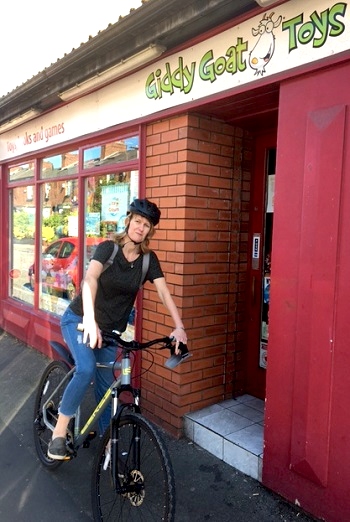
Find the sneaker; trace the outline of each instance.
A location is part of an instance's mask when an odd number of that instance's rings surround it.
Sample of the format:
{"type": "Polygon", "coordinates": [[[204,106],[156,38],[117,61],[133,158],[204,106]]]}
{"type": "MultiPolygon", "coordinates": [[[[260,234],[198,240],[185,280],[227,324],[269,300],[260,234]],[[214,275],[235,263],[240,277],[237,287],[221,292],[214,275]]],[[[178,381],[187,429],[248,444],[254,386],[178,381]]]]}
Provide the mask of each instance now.
{"type": "Polygon", "coordinates": [[[51,441],[49,444],[47,454],[49,458],[56,460],[64,460],[69,459],[68,453],[66,445],[66,438],[64,437],[57,437],[51,441]]]}

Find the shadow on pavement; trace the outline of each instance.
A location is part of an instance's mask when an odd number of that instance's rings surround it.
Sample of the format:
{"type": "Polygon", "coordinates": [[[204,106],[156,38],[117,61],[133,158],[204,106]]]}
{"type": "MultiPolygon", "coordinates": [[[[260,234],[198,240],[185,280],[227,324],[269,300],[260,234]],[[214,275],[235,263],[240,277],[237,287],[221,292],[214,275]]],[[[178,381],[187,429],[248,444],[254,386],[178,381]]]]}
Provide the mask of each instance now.
{"type": "MultiPolygon", "coordinates": [[[[0,479],[0,520],[8,522],[78,522],[92,521],[90,492],[91,468],[97,441],[92,441],[90,449],[80,449],[77,459],[64,464],[54,471],[49,471],[41,466],[35,452],[32,427],[35,391],[42,372],[49,361],[46,357],[2,331],[0,335],[0,479]]],[[[164,433],[174,467],[177,492],[176,522],[202,522],[206,521],[221,522],[292,522],[310,522],[315,520],[266,489],[258,482],[244,475],[184,438],[178,441],[164,433]]]]}

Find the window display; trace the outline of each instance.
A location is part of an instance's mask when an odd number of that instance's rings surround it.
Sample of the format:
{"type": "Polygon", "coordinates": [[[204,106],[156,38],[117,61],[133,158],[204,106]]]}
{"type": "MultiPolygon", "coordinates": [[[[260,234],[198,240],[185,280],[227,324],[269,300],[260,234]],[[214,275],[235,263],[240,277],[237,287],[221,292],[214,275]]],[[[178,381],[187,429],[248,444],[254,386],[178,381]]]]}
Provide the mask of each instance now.
{"type": "Polygon", "coordinates": [[[139,136],[132,136],[85,148],[79,156],[79,150],[60,152],[33,162],[9,167],[10,197],[10,221],[12,229],[10,250],[9,285],[9,296],[46,312],[62,315],[66,307],[79,291],[83,274],[98,244],[123,229],[129,203],[138,196],[139,181],[138,176],[139,136]],[[78,164],[82,157],[82,166],[78,164]],[[81,195],[80,186],[84,189],[81,195]]]}
{"type": "Polygon", "coordinates": [[[35,282],[38,281],[39,299],[39,307],[44,310],[51,311],[55,313],[62,314],[69,301],[75,297],[76,293],[78,262],[78,229],[79,207],[78,179],[74,178],[69,180],[47,182],[40,187],[40,194],[42,214],[41,241],[41,253],[39,261],[39,270],[38,277],[35,277],[34,263],[29,270],[31,288],[35,291],[35,282]]]}
{"type": "MultiPolygon", "coordinates": [[[[86,268],[93,254],[92,245],[96,245],[100,241],[106,239],[113,239],[115,233],[123,231],[125,227],[125,220],[130,202],[134,200],[138,195],[138,171],[134,170],[132,171],[120,172],[112,174],[93,176],[87,178],[85,182],[86,202],[85,234],[84,267],[86,268]]],[[[134,319],[135,311],[130,318],[128,328],[123,338],[134,338],[134,319]]]]}
{"type": "Polygon", "coordinates": [[[14,298],[19,299],[30,305],[34,305],[34,297],[28,282],[28,267],[34,256],[35,224],[35,215],[36,203],[34,190],[34,186],[25,186],[21,186],[10,190],[10,225],[11,229],[10,236],[12,240],[10,244],[9,261],[9,295],[14,298]]]}

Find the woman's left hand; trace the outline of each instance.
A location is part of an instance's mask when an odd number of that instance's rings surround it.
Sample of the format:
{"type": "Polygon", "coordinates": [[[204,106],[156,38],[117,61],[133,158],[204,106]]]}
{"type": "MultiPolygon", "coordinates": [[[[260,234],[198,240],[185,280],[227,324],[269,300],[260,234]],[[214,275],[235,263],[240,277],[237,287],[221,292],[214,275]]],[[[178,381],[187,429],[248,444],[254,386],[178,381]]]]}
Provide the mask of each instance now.
{"type": "Polygon", "coordinates": [[[176,340],[175,349],[175,354],[177,355],[181,353],[179,347],[179,343],[187,344],[187,336],[184,328],[182,327],[178,327],[174,329],[170,335],[170,337],[172,337],[176,340]]]}

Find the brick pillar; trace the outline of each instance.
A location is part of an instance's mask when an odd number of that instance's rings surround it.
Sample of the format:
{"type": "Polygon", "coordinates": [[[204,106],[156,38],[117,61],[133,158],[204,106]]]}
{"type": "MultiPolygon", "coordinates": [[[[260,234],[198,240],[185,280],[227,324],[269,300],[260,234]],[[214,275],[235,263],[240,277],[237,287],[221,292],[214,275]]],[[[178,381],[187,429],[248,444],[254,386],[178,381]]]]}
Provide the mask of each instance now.
{"type": "MultiPolygon", "coordinates": [[[[189,348],[194,356],[173,372],[165,368],[164,363],[167,354],[144,355],[143,370],[149,368],[154,357],[153,365],[142,377],[143,408],[149,417],[175,435],[181,436],[183,414],[232,397],[242,375],[240,351],[242,347],[244,327],[245,276],[247,260],[247,232],[250,179],[243,169],[245,150],[245,137],[242,131],[222,122],[198,115],[186,114],[148,124],[146,135],[146,196],[160,206],[162,213],[161,222],[151,246],[156,252],[161,262],[170,291],[181,313],[189,338],[189,348]]],[[[143,308],[143,339],[169,334],[173,326],[171,318],[160,302],[153,285],[145,285],[143,308]]]]}

